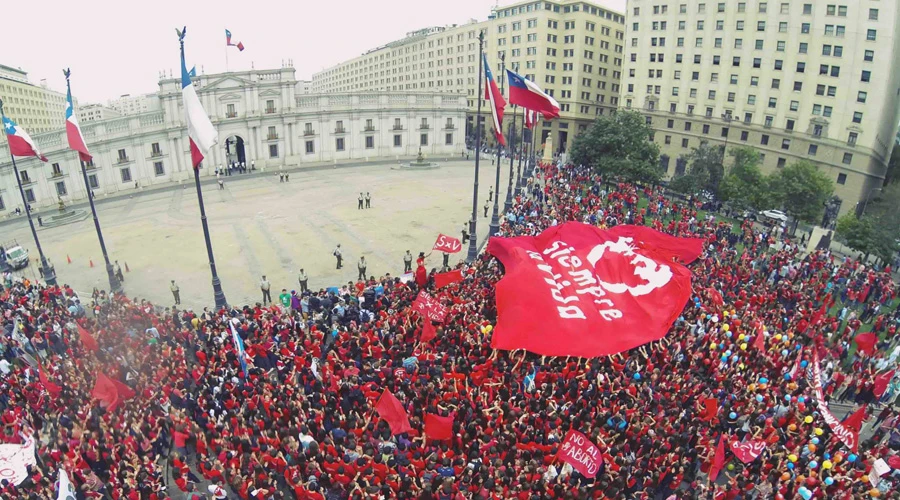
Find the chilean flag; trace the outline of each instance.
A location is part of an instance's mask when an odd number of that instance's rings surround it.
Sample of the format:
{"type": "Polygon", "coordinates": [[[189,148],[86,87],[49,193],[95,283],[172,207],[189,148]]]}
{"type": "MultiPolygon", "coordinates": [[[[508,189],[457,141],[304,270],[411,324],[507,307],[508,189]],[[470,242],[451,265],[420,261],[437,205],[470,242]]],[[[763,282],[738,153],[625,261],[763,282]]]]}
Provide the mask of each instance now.
{"type": "Polygon", "coordinates": [[[68,71],[67,74],[67,92],[66,115],[66,130],[68,142],[70,149],[77,151],[81,161],[90,161],[92,157],[88,150],[78,123],[77,116],[74,109],[71,91],[68,79],[68,71]]]}
{"type": "Polygon", "coordinates": [[[485,99],[490,102],[490,106],[495,134],[498,141],[501,145],[505,146],[506,142],[502,132],[502,123],[504,108],[506,103],[495,81],[492,73],[490,69],[485,55],[483,53],[483,60],[486,79],[485,92],[485,99]]]}
{"type": "Polygon", "coordinates": [[[514,72],[507,70],[509,85],[509,91],[510,103],[540,113],[547,118],[555,118],[559,117],[560,107],[559,103],[552,97],[545,93],[535,84],[529,80],[514,72]]]}
{"type": "Polygon", "coordinates": [[[229,46],[235,46],[240,50],[238,51],[243,51],[244,49],[242,42],[238,42],[235,44],[231,42],[232,35],[230,31],[227,29],[225,30],[226,38],[226,45],[229,46]]]}
{"type": "Polygon", "coordinates": [[[6,134],[11,153],[14,156],[27,157],[34,156],[45,162],[49,160],[41,154],[34,142],[27,132],[10,119],[4,115],[2,118],[2,124],[6,134]]]}
{"type": "Polygon", "coordinates": [[[535,111],[531,110],[526,110],[525,115],[525,128],[532,129],[536,124],[539,119],[539,113],[535,111]]]}
{"type": "Polygon", "coordinates": [[[186,67],[183,46],[181,56],[182,82],[182,94],[185,113],[185,119],[187,126],[193,167],[197,168],[204,158],[205,153],[218,142],[217,132],[201,104],[198,97],[189,72],[186,67]]]}

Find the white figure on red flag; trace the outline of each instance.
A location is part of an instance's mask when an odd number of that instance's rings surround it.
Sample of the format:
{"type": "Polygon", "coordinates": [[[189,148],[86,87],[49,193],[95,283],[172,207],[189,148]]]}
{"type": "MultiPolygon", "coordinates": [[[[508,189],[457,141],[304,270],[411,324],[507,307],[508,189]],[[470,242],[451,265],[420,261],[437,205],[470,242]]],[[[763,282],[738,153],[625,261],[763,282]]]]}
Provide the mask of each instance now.
{"type": "Polygon", "coordinates": [[[447,253],[456,253],[461,251],[462,247],[460,240],[440,233],[432,249],[435,250],[447,253]]]}
{"type": "Polygon", "coordinates": [[[592,357],[615,354],[662,338],[683,309],[691,294],[691,273],[683,264],[695,260],[702,251],[702,239],[672,237],[643,226],[620,226],[607,230],[580,223],[572,222],[548,228],[541,235],[509,238],[490,238],[487,251],[502,261],[506,273],[496,286],[498,321],[492,340],[492,347],[503,349],[524,349],[542,355],[592,357]]]}

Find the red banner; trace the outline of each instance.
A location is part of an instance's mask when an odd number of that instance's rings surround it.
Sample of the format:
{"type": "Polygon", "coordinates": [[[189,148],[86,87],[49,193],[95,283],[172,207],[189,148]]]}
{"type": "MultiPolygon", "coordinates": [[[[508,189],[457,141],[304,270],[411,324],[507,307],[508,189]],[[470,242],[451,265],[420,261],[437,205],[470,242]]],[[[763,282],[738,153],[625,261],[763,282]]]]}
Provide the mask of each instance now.
{"type": "Polygon", "coordinates": [[[719,473],[724,466],[725,462],[725,436],[720,435],[714,456],[711,463],[708,476],[711,482],[715,482],[719,473]]]}
{"type": "Polygon", "coordinates": [[[735,440],[730,445],[731,450],[735,456],[745,464],[754,461],[762,452],[765,448],[766,444],[765,440],[755,440],[742,442],[735,440]]]}
{"type": "Polygon", "coordinates": [[[88,331],[80,325],[77,325],[78,332],[82,343],[87,350],[95,352],[99,349],[98,343],[88,331]]]}
{"type": "Polygon", "coordinates": [[[420,338],[420,342],[428,342],[436,337],[436,329],[433,324],[430,318],[427,317],[423,318],[423,323],[422,332],[420,338]]]}
{"type": "Polygon", "coordinates": [[[857,345],[857,351],[866,354],[870,356],[874,354],[876,350],[875,346],[878,340],[875,334],[871,332],[865,332],[857,335],[854,339],[857,345]]]}
{"type": "Polygon", "coordinates": [[[562,442],[556,457],[570,464],[576,470],[587,478],[594,478],[603,462],[602,454],[599,448],[594,444],[583,434],[573,429],[569,431],[562,442]]]}
{"type": "Polygon", "coordinates": [[[822,379],[821,374],[818,351],[817,349],[813,349],[813,385],[817,402],[817,406],[822,417],[842,442],[855,453],[858,447],[859,441],[858,433],[842,424],[829,410],[827,404],[824,400],[823,390],[821,384],[822,379]]]}
{"type": "Polygon", "coordinates": [[[462,247],[460,240],[440,233],[432,249],[435,250],[447,253],[456,253],[461,251],[462,247]]]}
{"type": "Polygon", "coordinates": [[[385,389],[375,406],[375,409],[381,418],[385,420],[389,425],[394,436],[412,430],[408,418],[407,414],[402,404],[389,390],[385,389]]]}
{"type": "Polygon", "coordinates": [[[463,279],[461,270],[455,270],[447,272],[443,273],[435,273],[434,278],[435,288],[439,289],[449,284],[462,281],[463,279]]]}
{"type": "Polygon", "coordinates": [[[424,418],[425,426],[425,433],[429,439],[438,440],[447,440],[452,438],[452,429],[454,418],[453,416],[444,417],[434,414],[426,413],[424,418]]]}
{"type": "Polygon", "coordinates": [[[873,391],[873,395],[877,398],[879,398],[885,393],[888,386],[895,373],[895,369],[876,376],[874,380],[873,391]]]}
{"type": "Polygon", "coordinates": [[[437,299],[432,297],[422,290],[418,295],[412,306],[413,310],[417,312],[427,319],[435,321],[442,322],[447,314],[447,307],[440,303],[437,299]]]}
{"type": "Polygon", "coordinates": [[[492,340],[492,347],[503,349],[524,349],[541,355],[595,357],[615,354],[663,338],[691,295],[691,272],[677,261],[688,263],[696,259],[702,251],[703,241],[699,239],[676,238],[643,226],[620,226],[607,230],[580,223],[571,222],[549,228],[536,237],[490,238],[487,250],[504,264],[506,274],[496,286],[498,321],[492,340]]]}

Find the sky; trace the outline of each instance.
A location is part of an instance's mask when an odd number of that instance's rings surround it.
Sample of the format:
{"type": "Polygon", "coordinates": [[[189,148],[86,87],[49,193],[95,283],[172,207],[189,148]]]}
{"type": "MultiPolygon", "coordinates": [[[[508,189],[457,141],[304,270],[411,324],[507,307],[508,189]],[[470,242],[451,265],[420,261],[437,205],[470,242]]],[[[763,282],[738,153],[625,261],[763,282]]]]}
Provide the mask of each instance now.
{"type": "MultiPolygon", "coordinates": [[[[313,73],[363,53],[367,50],[403,37],[405,33],[426,27],[464,23],[473,18],[484,21],[497,1],[493,0],[376,0],[300,1],[286,2],[222,0],[154,0],[147,2],[135,0],[41,0],[4,2],[0,26],[5,48],[0,53],[0,64],[21,68],[29,73],[29,80],[37,85],[44,78],[51,89],[65,91],[63,68],[70,67],[73,95],[82,103],[104,103],[123,94],[139,94],[157,91],[160,71],[179,72],[178,43],[175,28],[187,27],[185,46],[188,67],[196,65],[198,72],[214,73],[225,71],[225,29],[230,29],[234,41],[241,41],[247,50],[228,49],[229,70],[264,69],[280,68],[283,60],[292,59],[298,79],[310,79],[313,73]]],[[[624,13],[626,0],[593,0],[598,4],[624,13]]],[[[500,7],[518,2],[510,0],[499,0],[500,7]]]]}

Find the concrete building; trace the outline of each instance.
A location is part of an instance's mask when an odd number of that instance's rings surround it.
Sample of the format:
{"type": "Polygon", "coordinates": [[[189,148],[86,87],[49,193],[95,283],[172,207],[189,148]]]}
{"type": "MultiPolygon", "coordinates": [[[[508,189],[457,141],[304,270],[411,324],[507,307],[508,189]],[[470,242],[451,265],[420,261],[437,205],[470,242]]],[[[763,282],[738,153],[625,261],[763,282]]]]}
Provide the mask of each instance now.
{"type": "MultiPolygon", "coordinates": [[[[28,131],[30,135],[65,128],[65,108],[66,96],[64,92],[57,92],[48,88],[44,80],[39,86],[32,83],[28,80],[27,72],[21,69],[0,65],[0,97],[4,104],[4,111],[6,115],[28,131]]],[[[0,144],[6,144],[5,136],[0,136],[0,144]]],[[[73,98],[76,104],[77,99],[73,98]]]]}
{"type": "Polygon", "coordinates": [[[297,82],[295,93],[298,95],[312,94],[312,82],[308,80],[302,80],[297,82]]]}
{"type": "Polygon", "coordinates": [[[710,0],[632,0],[628,2],[625,65],[622,94],[623,107],[640,109],[654,129],[654,140],[661,146],[661,166],[669,177],[685,173],[687,166],[682,157],[704,142],[725,147],[744,145],[755,147],[764,155],[764,171],[772,171],[799,160],[810,160],[836,183],[836,195],[842,199],[842,213],[852,209],[881,186],[897,132],[900,76],[896,70],[900,51],[898,2],[821,0],[718,1],[710,0]]]}
{"type": "MultiPolygon", "coordinates": [[[[506,66],[534,81],[557,99],[562,107],[560,119],[538,124],[540,142],[553,133],[554,150],[565,150],[578,132],[584,129],[599,115],[610,112],[619,106],[619,86],[624,48],[625,20],[623,14],[597,4],[576,0],[526,1],[495,9],[486,21],[473,20],[465,24],[427,28],[408,33],[404,38],[373,49],[356,58],[343,62],[313,75],[312,90],[316,93],[334,93],[368,91],[419,91],[461,93],[467,96],[469,112],[466,134],[474,134],[474,117],[477,107],[478,69],[478,33],[485,32],[484,50],[498,83],[506,78],[500,70],[500,55],[505,56],[506,66]]],[[[484,134],[488,141],[494,141],[488,129],[484,134]]],[[[507,108],[506,117],[512,118],[512,110],[507,108]]]]}
{"type": "Polygon", "coordinates": [[[100,104],[88,104],[76,108],[79,122],[79,124],[121,117],[123,115],[116,110],[100,104]]]}
{"type": "MultiPolygon", "coordinates": [[[[293,67],[196,76],[199,98],[217,129],[219,140],[203,163],[202,175],[212,175],[215,168],[236,161],[268,171],[314,163],[334,163],[345,160],[395,159],[415,157],[420,149],[427,156],[458,156],[464,149],[462,127],[466,111],[466,97],[450,93],[404,92],[356,92],[338,95],[297,95],[293,67]]],[[[94,160],[88,165],[89,184],[97,196],[164,183],[192,181],[193,175],[184,117],[180,79],[164,78],[158,82],[161,110],[82,124],[82,130],[94,160]]],[[[54,206],[60,198],[67,202],[87,199],[77,154],[69,150],[64,129],[32,136],[50,162],[43,163],[33,158],[16,159],[28,202],[35,207],[54,206]]],[[[0,145],[0,216],[22,206],[7,147],[0,145]]]]}
{"type": "Polygon", "coordinates": [[[158,93],[149,93],[151,94],[135,95],[125,94],[116,99],[108,100],[107,107],[115,110],[124,116],[132,115],[161,110],[161,105],[158,93]]]}

